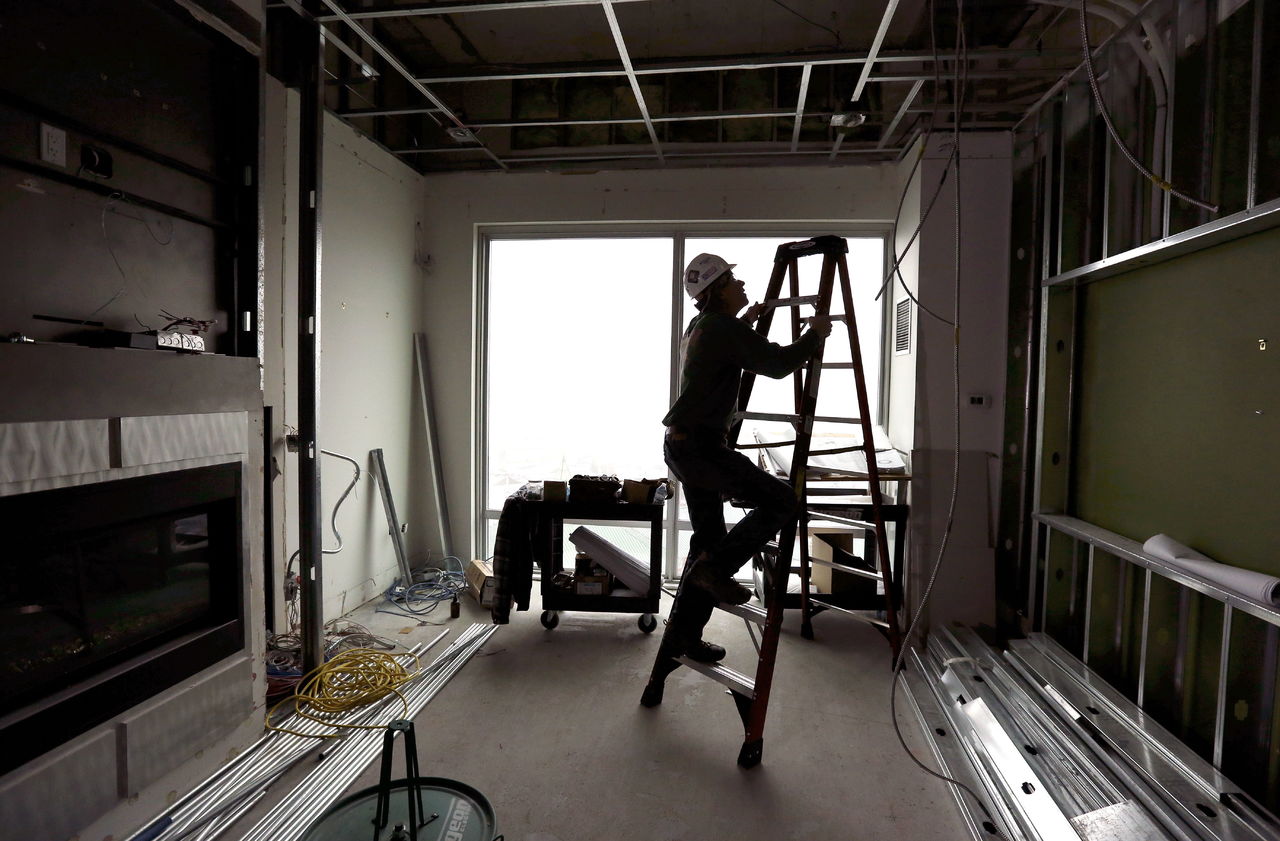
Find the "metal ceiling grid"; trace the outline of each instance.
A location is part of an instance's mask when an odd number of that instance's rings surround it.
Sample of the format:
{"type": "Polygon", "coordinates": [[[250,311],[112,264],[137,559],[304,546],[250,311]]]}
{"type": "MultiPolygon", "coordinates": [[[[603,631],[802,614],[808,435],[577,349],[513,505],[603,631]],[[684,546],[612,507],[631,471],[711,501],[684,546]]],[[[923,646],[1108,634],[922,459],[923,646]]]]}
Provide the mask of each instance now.
{"type": "MultiPolygon", "coordinates": [[[[614,168],[851,162],[894,159],[927,119],[942,127],[956,120],[949,83],[960,63],[946,40],[956,29],[929,34],[923,0],[886,0],[883,7],[812,0],[755,0],[728,4],[714,0],[485,0],[373,4],[368,0],[322,0],[331,13],[324,16],[331,109],[421,171],[577,167],[587,163],[614,168]],[[845,45],[841,32],[871,35],[862,49],[845,45]]],[[[1077,55],[1073,44],[1047,45],[1044,38],[1062,10],[1020,0],[991,0],[1014,20],[974,26],[981,35],[966,53],[968,88],[961,117],[970,128],[1009,128],[1067,70],[1066,62],[1077,55]]],[[[941,0],[939,14],[954,16],[955,0],[941,0]]]]}

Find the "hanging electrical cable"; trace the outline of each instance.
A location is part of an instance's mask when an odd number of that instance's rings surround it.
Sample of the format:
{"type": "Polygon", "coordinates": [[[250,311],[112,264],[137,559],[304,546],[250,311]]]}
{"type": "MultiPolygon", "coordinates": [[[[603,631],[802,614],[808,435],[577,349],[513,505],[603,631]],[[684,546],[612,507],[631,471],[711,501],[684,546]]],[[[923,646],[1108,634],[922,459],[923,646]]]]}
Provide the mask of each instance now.
{"type": "MultiPolygon", "coordinates": [[[[900,267],[918,238],[937,201],[953,164],[958,164],[958,151],[953,144],[951,152],[944,164],[942,173],[916,226],[901,254],[897,252],[896,239],[897,226],[913,178],[927,149],[934,127],[938,94],[942,87],[940,71],[941,62],[937,50],[932,1],[930,7],[930,33],[933,56],[934,108],[920,140],[920,146],[911,170],[904,182],[894,217],[894,229],[890,243],[892,264],[874,300],[878,301],[896,276],[904,293],[920,309],[945,324],[954,327],[954,323],[923,305],[902,276],[900,267]]],[[[958,111],[955,120],[959,119],[958,111]]]]}
{"type": "MultiPolygon", "coordinates": [[[[951,152],[944,167],[943,175],[911,241],[915,240],[945,181],[947,172],[954,166],[954,271],[952,320],[940,319],[953,328],[952,372],[953,376],[953,468],[947,515],[937,554],[924,591],[914,611],[893,666],[890,699],[891,720],[900,745],[912,762],[928,774],[962,790],[976,803],[986,817],[994,835],[998,838],[1002,836],[986,805],[973,790],[962,782],[930,767],[917,757],[906,742],[897,716],[896,703],[897,691],[912,636],[929,602],[946,553],[954,523],[959,484],[960,438],[960,297],[962,268],[961,255],[962,229],[961,222],[960,133],[968,73],[967,43],[963,18],[963,0],[957,0],[956,39],[956,63],[954,80],[951,152]]],[[[937,70],[936,13],[932,0],[929,5],[931,42],[935,58],[935,99],[942,85],[937,70]]],[[[886,281],[886,287],[900,263],[895,254],[895,265],[886,281]]]]}
{"type": "Polygon", "coordinates": [[[1219,212],[1219,206],[1191,196],[1177,189],[1168,181],[1157,175],[1140,162],[1119,135],[1102,98],[1095,71],[1088,31],[1086,0],[1079,0],[1079,26],[1085,67],[1094,101],[1110,137],[1133,167],[1159,188],[1175,197],[1213,213],[1219,212]]]}
{"type": "MultiPolygon", "coordinates": [[[[330,525],[337,542],[333,549],[322,549],[322,555],[338,554],[343,549],[343,539],[337,527],[337,518],[340,507],[355,488],[362,474],[359,463],[349,456],[333,451],[322,449],[320,453],[349,462],[353,469],[353,477],[331,510],[330,525]]],[[[300,555],[300,549],[294,551],[287,560],[285,574],[285,600],[287,607],[287,619],[290,631],[297,627],[299,620],[297,613],[297,600],[299,593],[299,588],[292,572],[294,563],[300,555]]]]}

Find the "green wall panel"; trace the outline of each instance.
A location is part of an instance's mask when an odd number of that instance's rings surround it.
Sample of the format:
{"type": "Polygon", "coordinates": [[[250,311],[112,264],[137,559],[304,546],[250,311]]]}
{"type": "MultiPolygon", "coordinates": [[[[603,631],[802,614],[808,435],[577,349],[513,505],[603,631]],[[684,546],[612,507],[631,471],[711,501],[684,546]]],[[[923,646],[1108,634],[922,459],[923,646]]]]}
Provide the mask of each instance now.
{"type": "Polygon", "coordinates": [[[1280,574],[1280,363],[1280,230],[1271,230],[1180,258],[1085,286],[1082,293],[1073,510],[1080,518],[1140,541],[1161,531],[1213,558],[1245,568],[1280,574]],[[1259,339],[1268,341],[1267,350],[1259,350],[1259,339]]]}

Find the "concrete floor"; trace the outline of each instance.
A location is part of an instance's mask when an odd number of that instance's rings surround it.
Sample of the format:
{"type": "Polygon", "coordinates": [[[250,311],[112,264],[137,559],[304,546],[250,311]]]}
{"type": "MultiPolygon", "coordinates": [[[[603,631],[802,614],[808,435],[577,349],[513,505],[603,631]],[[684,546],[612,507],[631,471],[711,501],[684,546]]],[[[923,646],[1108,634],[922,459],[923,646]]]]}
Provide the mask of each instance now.
{"type": "MultiPolygon", "coordinates": [[[[733,704],[720,685],[682,668],[668,678],[664,704],[649,710],[638,704],[662,633],[641,634],[633,614],[562,613],[558,628],[547,632],[540,624],[537,592],[532,608],[498,630],[485,647],[428,705],[416,722],[421,774],[464,781],[489,797],[506,841],[689,841],[711,839],[964,839],[957,806],[943,784],[917,769],[899,747],[889,719],[889,648],[876,630],[831,612],[815,618],[815,641],[800,638],[797,615],[789,614],[781,642],[761,765],[747,771],[735,764],[743,733],[733,704]]],[[[705,636],[728,647],[727,665],[754,674],[753,649],[741,620],[718,611],[705,636]]],[[[349,615],[376,632],[410,643],[433,638],[442,627],[416,625],[414,620],[374,612],[371,604],[349,615]]],[[[465,597],[461,618],[451,621],[443,607],[428,617],[453,632],[434,651],[438,652],[473,621],[489,621],[487,612],[465,597]]],[[[921,757],[930,755],[907,704],[899,709],[907,741],[921,757]]],[[[377,783],[373,767],[352,788],[377,783]]],[[[663,596],[663,616],[671,602],[663,596]]]]}

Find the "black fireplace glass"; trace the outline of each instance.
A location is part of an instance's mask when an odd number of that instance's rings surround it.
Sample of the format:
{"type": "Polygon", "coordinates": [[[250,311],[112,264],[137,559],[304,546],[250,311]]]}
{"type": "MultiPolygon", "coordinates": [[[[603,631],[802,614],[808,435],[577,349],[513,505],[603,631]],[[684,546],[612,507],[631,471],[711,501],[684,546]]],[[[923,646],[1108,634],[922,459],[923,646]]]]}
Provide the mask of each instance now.
{"type": "Polygon", "coordinates": [[[0,714],[31,704],[193,632],[216,627],[240,617],[239,464],[229,464],[0,498],[0,530],[8,547],[0,557],[0,633],[6,644],[0,648],[0,714]]]}

